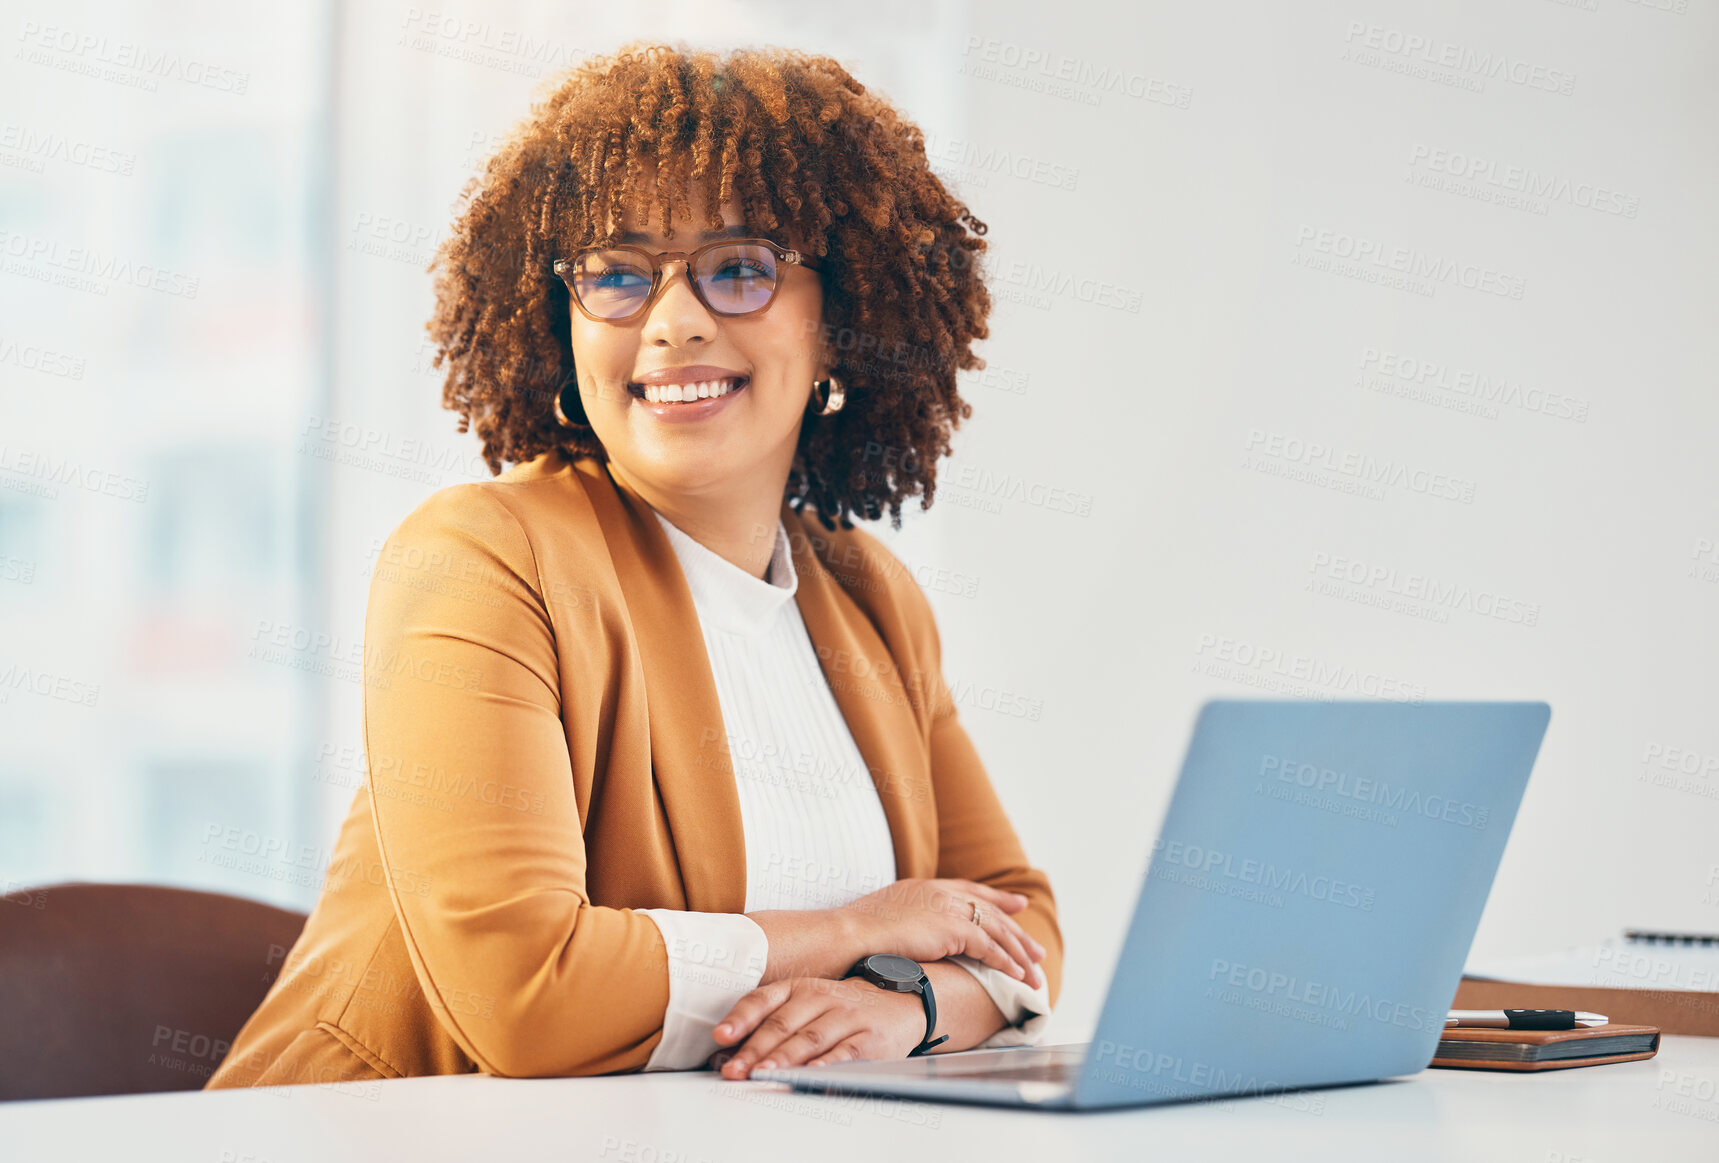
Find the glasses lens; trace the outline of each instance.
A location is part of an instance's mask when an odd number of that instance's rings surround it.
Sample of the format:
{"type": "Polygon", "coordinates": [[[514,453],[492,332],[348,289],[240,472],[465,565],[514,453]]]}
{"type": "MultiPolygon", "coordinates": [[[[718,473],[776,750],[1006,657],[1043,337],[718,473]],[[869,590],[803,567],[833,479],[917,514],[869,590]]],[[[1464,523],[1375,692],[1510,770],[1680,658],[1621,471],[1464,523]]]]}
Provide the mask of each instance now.
{"type": "Polygon", "coordinates": [[[625,318],[639,311],[648,299],[652,285],[652,268],[640,254],[624,250],[599,250],[582,251],[574,260],[570,280],[572,289],[583,308],[598,318],[609,319],[625,318]]]}
{"type": "Polygon", "coordinates": [[[779,278],[777,257],[770,250],[757,244],[737,242],[715,247],[700,258],[695,274],[706,301],[713,311],[726,315],[741,315],[760,310],[771,303],[779,278]]]}

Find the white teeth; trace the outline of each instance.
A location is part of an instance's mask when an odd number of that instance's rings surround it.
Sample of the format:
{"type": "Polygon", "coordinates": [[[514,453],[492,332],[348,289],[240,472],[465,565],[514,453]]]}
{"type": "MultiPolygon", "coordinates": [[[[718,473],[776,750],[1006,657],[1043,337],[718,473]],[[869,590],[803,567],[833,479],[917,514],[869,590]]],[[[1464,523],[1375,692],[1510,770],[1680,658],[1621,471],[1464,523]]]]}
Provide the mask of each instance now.
{"type": "Polygon", "coordinates": [[[734,390],[738,382],[735,378],[678,385],[672,384],[659,386],[645,385],[643,391],[646,401],[652,403],[692,401],[698,399],[721,397],[734,390]]]}

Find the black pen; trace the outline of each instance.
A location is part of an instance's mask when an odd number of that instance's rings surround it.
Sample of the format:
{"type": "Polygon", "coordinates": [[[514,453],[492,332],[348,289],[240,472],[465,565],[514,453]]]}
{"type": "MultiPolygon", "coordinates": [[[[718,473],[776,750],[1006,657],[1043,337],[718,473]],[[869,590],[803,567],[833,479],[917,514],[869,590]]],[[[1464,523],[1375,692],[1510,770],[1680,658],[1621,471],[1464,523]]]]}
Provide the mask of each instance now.
{"type": "Polygon", "coordinates": [[[1547,1030],[1564,1030],[1608,1024],[1608,1018],[1603,1015],[1579,1011],[1536,1009],[1513,1009],[1509,1010],[1450,1010],[1447,1017],[1446,1027],[1469,1027],[1547,1030]]]}

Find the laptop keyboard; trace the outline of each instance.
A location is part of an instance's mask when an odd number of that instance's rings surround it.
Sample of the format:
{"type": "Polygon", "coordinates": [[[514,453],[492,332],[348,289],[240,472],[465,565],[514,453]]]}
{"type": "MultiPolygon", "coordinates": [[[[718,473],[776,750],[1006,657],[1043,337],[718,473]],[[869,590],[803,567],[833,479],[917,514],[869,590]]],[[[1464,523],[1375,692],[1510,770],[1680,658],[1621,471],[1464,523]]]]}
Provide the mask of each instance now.
{"type": "Polygon", "coordinates": [[[981,1068],[969,1071],[939,1071],[937,1077],[948,1078],[967,1076],[986,1081],[1023,1081],[1073,1085],[1079,1077],[1080,1062],[1058,1061],[1029,1066],[981,1068]]]}
{"type": "Polygon", "coordinates": [[[819,1089],[829,1086],[842,1089],[844,1079],[863,1078],[887,1086],[887,1079],[899,1079],[905,1083],[936,1085],[937,1081],[989,1083],[1032,1083],[1070,1089],[1076,1084],[1085,1059],[1087,1046],[1079,1044],[1050,1047],[1016,1048],[968,1051],[949,1055],[929,1055],[915,1058],[883,1060],[858,1060],[821,1067],[792,1069],[779,1072],[790,1076],[782,1080],[819,1089]]]}
{"type": "Polygon", "coordinates": [[[947,1057],[929,1056],[908,1061],[921,1064],[922,1077],[942,1079],[970,1078],[982,1081],[1018,1082],[1036,1082],[1072,1085],[1078,1078],[1085,1057],[1084,1046],[1054,1049],[1034,1048],[968,1052],[947,1057]]]}

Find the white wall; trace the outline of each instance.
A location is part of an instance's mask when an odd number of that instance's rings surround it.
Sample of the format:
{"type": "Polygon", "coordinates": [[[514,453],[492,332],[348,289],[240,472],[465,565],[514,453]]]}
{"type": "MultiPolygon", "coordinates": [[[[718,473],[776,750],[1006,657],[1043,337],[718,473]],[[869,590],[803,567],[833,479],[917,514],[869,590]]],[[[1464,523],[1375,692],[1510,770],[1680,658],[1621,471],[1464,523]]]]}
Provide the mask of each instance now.
{"type": "Polygon", "coordinates": [[[1554,3],[1141,5],[1126,12],[1064,9],[1052,33],[1029,4],[986,5],[969,62],[1031,54],[1126,70],[1193,90],[1186,108],[1106,93],[1096,107],[978,77],[966,84],[972,140],[1080,170],[1074,191],[997,178],[972,196],[1003,257],[1120,283],[1138,296],[1139,312],[1096,308],[1063,297],[999,307],[987,357],[1028,380],[1024,394],[973,391],[977,416],[960,443],[961,461],[1091,497],[1090,518],[1012,503],[999,514],[939,505],[917,533],[942,561],[979,575],[976,599],[933,593],[952,667],[1044,700],[1038,722],[974,713],[967,718],[1035,856],[1053,872],[1072,945],[1064,1018],[1091,1021],[1196,704],[1206,696],[1259,694],[1249,680],[1296,663],[1200,665],[1268,650],[1323,673],[1368,676],[1411,698],[1545,698],[1554,716],[1475,947],[1476,956],[1542,950],[1644,924],[1719,931],[1719,681],[1719,558],[1715,308],[1716,12],[1706,3],[1679,15],[1619,0],[1584,7],[1554,3]],[[1504,619],[1451,609],[1443,622],[1358,602],[1385,584],[1314,591],[1315,563],[1342,559],[1504,596],[1504,619]],[[1291,458],[1243,459],[1291,438],[1448,477],[1462,501],[1390,486],[1377,498],[1276,474],[1291,458]],[[1499,54],[1540,85],[1575,77],[1567,95],[1494,76],[1469,89],[1352,58],[1369,38],[1394,44],[1418,36],[1426,54],[1499,54]],[[1322,254],[1322,230],[1455,270],[1415,292],[1297,265],[1322,254]],[[1452,386],[1480,376],[1578,421],[1510,402],[1477,416],[1460,390],[1431,387],[1421,400],[1391,393],[1367,351],[1440,364],[1452,386]],[[1464,195],[1432,165],[1436,150],[1485,160],[1498,184],[1528,170],[1557,184],[1529,208],[1464,195]],[[1698,754],[1705,776],[1643,765],[1653,749],[1698,754]],[[1505,291],[1467,289],[1463,272],[1505,291]]]}

